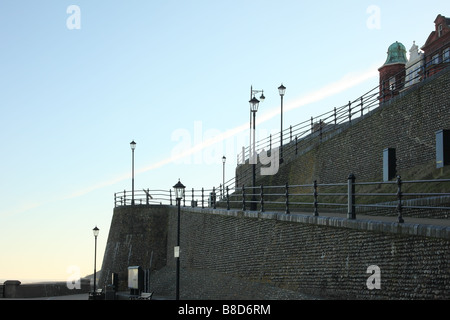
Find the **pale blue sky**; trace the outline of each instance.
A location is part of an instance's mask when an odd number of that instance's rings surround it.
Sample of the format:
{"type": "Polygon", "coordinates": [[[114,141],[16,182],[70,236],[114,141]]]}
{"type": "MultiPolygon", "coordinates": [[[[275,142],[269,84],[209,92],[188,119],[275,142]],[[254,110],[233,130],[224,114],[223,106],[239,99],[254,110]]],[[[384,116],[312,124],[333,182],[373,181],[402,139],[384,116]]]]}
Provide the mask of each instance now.
{"type": "MultiPolygon", "coordinates": [[[[175,163],[167,161],[181,144],[179,133],[189,133],[192,147],[212,133],[222,133],[248,124],[248,105],[250,86],[264,90],[266,100],[260,107],[257,118],[279,109],[278,87],[282,82],[287,88],[284,102],[293,109],[284,114],[285,125],[296,124],[354,99],[378,85],[377,68],[384,63],[388,46],[398,40],[409,50],[414,40],[421,47],[434,27],[434,20],[438,14],[450,16],[448,1],[434,1],[426,6],[420,1],[342,1],[312,2],[294,0],[196,1],[83,1],[71,0],[23,1],[1,0],[0,5],[0,136],[2,144],[0,198],[0,279],[67,279],[67,267],[78,266],[82,276],[93,272],[93,226],[100,227],[97,269],[100,269],[113,211],[113,192],[131,188],[131,152],[129,143],[135,139],[136,188],[168,189],[180,179],[189,188],[211,188],[222,180],[222,154],[227,156],[226,172],[227,180],[233,176],[242,141],[247,147],[248,131],[238,131],[235,137],[175,163]],[[300,105],[301,99],[333,83],[340,87],[348,74],[353,78],[366,74],[366,81],[309,105],[300,105]],[[66,22],[71,15],[66,12],[70,4],[80,7],[80,29],[68,29],[66,22]],[[370,28],[367,23],[372,16],[371,5],[379,9],[378,28],[370,28]],[[198,137],[199,127],[204,137],[198,137]]],[[[279,114],[258,125],[263,132],[279,131],[279,114]]]]}

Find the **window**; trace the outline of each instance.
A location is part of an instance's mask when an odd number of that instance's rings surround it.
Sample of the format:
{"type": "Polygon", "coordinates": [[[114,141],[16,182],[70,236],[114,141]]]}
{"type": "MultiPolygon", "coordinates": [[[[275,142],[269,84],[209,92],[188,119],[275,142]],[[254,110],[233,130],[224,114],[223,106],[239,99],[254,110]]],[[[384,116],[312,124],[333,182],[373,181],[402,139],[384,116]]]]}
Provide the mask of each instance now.
{"type": "Polygon", "coordinates": [[[393,90],[391,91],[395,90],[395,77],[391,77],[389,80],[389,86],[390,90],[393,90]]]}
{"type": "Polygon", "coordinates": [[[442,35],[443,28],[442,25],[439,25],[438,28],[438,37],[441,37],[442,35]]]}
{"type": "Polygon", "coordinates": [[[446,48],[443,53],[443,62],[446,63],[450,62],[450,48],[446,48]]]}
{"type": "Polygon", "coordinates": [[[439,64],[439,54],[437,54],[432,57],[432,61],[431,64],[439,64]]]}

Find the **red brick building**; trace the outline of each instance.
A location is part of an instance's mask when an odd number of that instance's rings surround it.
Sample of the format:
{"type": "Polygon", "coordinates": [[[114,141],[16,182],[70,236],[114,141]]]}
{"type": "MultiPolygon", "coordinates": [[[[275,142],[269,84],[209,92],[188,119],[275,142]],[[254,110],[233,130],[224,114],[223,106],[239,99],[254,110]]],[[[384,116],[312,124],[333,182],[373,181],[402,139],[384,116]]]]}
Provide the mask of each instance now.
{"type": "MultiPolygon", "coordinates": [[[[412,68],[420,68],[417,71],[419,81],[431,76],[450,65],[450,19],[439,14],[435,20],[435,29],[428,37],[424,45],[421,49],[423,52],[423,63],[418,63],[412,68]]],[[[378,69],[380,74],[380,94],[379,98],[380,102],[384,102],[399,94],[402,89],[406,89],[405,85],[406,67],[408,61],[406,57],[406,50],[402,43],[396,42],[389,47],[387,54],[388,56],[383,66],[378,69]]]]}
{"type": "Polygon", "coordinates": [[[425,45],[421,48],[424,52],[425,60],[425,77],[430,76],[438,72],[449,65],[450,59],[450,18],[447,18],[439,14],[435,20],[435,30],[431,33],[426,41],[425,45]]]}
{"type": "Polygon", "coordinates": [[[380,74],[380,96],[379,98],[381,102],[389,101],[393,96],[398,95],[399,91],[403,88],[404,84],[405,74],[406,76],[405,66],[407,62],[406,53],[406,49],[402,43],[395,42],[388,48],[387,57],[386,61],[383,66],[378,69],[380,74]]]}

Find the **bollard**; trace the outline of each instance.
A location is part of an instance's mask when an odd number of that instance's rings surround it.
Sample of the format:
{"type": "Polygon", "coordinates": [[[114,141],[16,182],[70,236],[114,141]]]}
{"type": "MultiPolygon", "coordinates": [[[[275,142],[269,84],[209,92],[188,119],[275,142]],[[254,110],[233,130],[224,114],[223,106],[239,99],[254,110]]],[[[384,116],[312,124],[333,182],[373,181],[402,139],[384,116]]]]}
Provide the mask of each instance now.
{"type": "Polygon", "coordinates": [[[230,210],[229,195],[229,188],[227,185],[226,190],[226,196],[227,206],[227,210],[230,210]]]}
{"type": "Polygon", "coordinates": [[[404,220],[402,216],[402,192],[401,188],[402,184],[402,181],[400,176],[397,176],[397,196],[398,202],[397,206],[398,220],[399,223],[404,223],[404,220]]]}
{"type": "Polygon", "coordinates": [[[202,201],[202,210],[204,207],[204,189],[202,186],[202,198],[201,203],[202,201]]]}
{"type": "Polygon", "coordinates": [[[246,210],[245,197],[245,188],[243,184],[242,189],[242,206],[244,212],[246,210]]]}
{"type": "Polygon", "coordinates": [[[261,212],[264,212],[264,199],[263,186],[261,183],[260,192],[260,202],[261,212]]]}
{"type": "Polygon", "coordinates": [[[314,202],[314,216],[319,216],[318,209],[318,199],[317,184],[317,180],[315,180],[313,186],[314,192],[313,190],[314,202]]]}
{"type": "Polygon", "coordinates": [[[285,186],[285,190],[286,202],[285,200],[286,208],[286,212],[284,213],[288,214],[290,213],[289,206],[289,186],[287,181],[285,186]]]}
{"type": "Polygon", "coordinates": [[[348,177],[348,211],[347,218],[350,219],[356,219],[355,206],[355,175],[351,173],[348,177]]]}

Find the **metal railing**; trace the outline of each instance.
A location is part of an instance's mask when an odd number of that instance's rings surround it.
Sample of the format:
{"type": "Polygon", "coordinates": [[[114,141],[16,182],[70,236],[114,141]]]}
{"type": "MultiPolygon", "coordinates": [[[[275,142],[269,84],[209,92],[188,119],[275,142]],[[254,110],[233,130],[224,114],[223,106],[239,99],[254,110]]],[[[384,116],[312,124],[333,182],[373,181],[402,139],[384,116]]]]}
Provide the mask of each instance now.
{"type": "Polygon", "coordinates": [[[167,204],[170,200],[170,192],[166,190],[157,190],[144,189],[140,190],[134,190],[134,197],[132,191],[123,191],[114,193],[114,206],[116,207],[132,205],[151,205],[149,204],[158,205],[167,204]]]}
{"type": "MultiPolygon", "coordinates": [[[[435,74],[450,64],[450,42],[447,42],[437,50],[420,59],[404,71],[400,72],[389,79],[384,81],[361,96],[342,105],[334,108],[326,113],[307,119],[295,125],[290,125],[281,132],[257,141],[254,149],[256,153],[271,150],[276,147],[283,145],[283,153],[291,152],[302,153],[302,150],[308,150],[313,145],[321,142],[325,135],[331,135],[337,132],[345,124],[349,124],[369,113],[384,103],[400,93],[412,88],[418,83],[435,74]],[[281,145],[281,137],[283,140],[281,145]]],[[[237,156],[237,164],[241,165],[246,163],[252,154],[252,146],[242,147],[242,151],[237,156]]]]}
{"type": "MultiPolygon", "coordinates": [[[[355,175],[350,175],[346,182],[319,184],[315,180],[312,184],[272,186],[266,186],[231,188],[227,186],[222,190],[214,188],[210,189],[186,189],[181,205],[186,206],[204,208],[215,208],[237,209],[247,211],[253,205],[255,210],[262,212],[269,211],[283,212],[287,214],[297,212],[319,216],[319,212],[341,214],[349,219],[356,219],[356,214],[389,216],[397,215],[399,223],[403,223],[405,214],[409,217],[448,218],[450,211],[450,179],[418,180],[410,180],[404,181],[398,176],[395,181],[379,182],[356,182],[355,175]]],[[[164,204],[169,205],[176,205],[172,190],[142,190],[145,192],[135,192],[134,205],[164,204]]],[[[131,205],[131,192],[123,191],[115,194],[115,206],[131,205]]]]}
{"type": "Polygon", "coordinates": [[[405,213],[409,216],[439,218],[448,218],[450,210],[450,179],[420,180],[414,180],[403,181],[399,176],[395,181],[381,182],[356,182],[354,176],[350,175],[346,183],[339,183],[319,184],[315,180],[312,184],[273,186],[243,187],[236,189],[231,195],[227,195],[225,202],[219,206],[238,208],[247,211],[252,203],[257,206],[257,210],[263,212],[268,210],[275,211],[282,211],[288,214],[294,211],[304,213],[310,213],[318,217],[320,211],[326,213],[339,213],[345,215],[350,219],[356,219],[356,213],[368,215],[380,215],[391,216],[397,214],[399,222],[404,222],[403,217],[405,213]],[[420,191],[430,189],[435,190],[440,188],[444,192],[428,192],[420,191]],[[404,192],[408,188],[409,192],[404,192]]]}
{"type": "MultiPolygon", "coordinates": [[[[166,190],[143,189],[141,190],[135,190],[133,197],[133,192],[126,190],[114,193],[114,206],[116,207],[136,205],[175,205],[176,201],[174,192],[172,189],[166,190]]],[[[185,205],[196,207],[198,206],[203,208],[212,207],[216,204],[217,200],[223,199],[224,195],[223,196],[224,189],[219,189],[214,187],[210,189],[200,188],[202,189],[185,189],[185,196],[182,201],[182,206],[187,206],[185,205]]]]}

